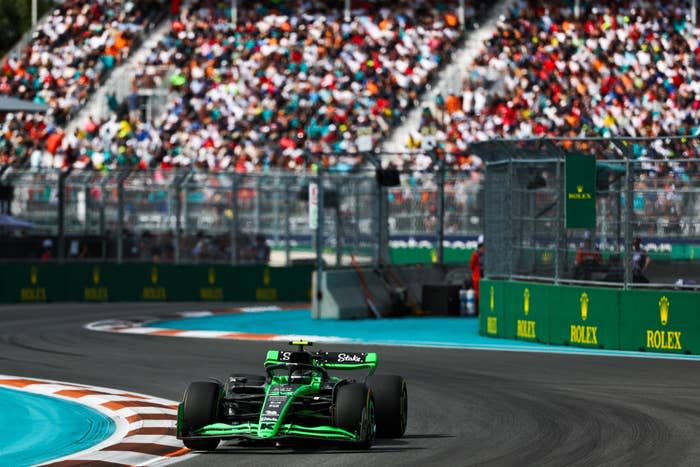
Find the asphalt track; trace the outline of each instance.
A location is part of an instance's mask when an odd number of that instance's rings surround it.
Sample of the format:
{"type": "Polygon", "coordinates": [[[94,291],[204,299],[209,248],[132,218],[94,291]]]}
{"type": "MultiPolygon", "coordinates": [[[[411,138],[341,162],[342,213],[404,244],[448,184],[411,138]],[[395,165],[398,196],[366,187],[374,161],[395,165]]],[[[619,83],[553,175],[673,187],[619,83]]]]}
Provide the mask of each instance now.
{"type": "MultiPolygon", "coordinates": [[[[700,377],[698,362],[516,352],[395,347],[378,348],[381,372],[402,374],[409,383],[409,423],[406,437],[398,440],[379,440],[370,451],[244,449],[226,444],[214,454],[202,454],[178,464],[183,466],[274,465],[475,465],[698,465],[700,457],[700,377]]],[[[208,308],[201,304],[22,305],[0,307],[0,373],[60,380],[130,390],[176,400],[180,398],[189,381],[214,376],[223,377],[231,370],[259,373],[268,343],[159,337],[92,332],[81,327],[87,322],[115,317],[154,316],[165,312],[208,308]]]]}

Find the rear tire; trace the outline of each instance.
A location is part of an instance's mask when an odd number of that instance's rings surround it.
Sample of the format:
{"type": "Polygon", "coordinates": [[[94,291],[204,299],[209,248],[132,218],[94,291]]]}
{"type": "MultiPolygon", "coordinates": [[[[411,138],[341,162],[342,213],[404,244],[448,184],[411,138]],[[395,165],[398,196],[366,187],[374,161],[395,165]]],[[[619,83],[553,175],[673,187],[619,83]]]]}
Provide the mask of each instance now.
{"type": "MultiPolygon", "coordinates": [[[[183,401],[183,415],[182,419],[183,427],[182,433],[187,437],[192,431],[213,423],[217,420],[220,390],[220,384],[212,382],[192,382],[185,393],[183,401]]],[[[194,450],[202,450],[207,451],[216,449],[220,440],[215,438],[209,439],[183,440],[183,444],[188,448],[194,450]]]]}
{"type": "Polygon", "coordinates": [[[370,388],[374,397],[377,437],[380,438],[398,438],[403,436],[406,430],[408,406],[407,399],[407,389],[405,380],[401,376],[393,375],[375,375],[367,378],[367,384],[370,388]]]}
{"type": "Polygon", "coordinates": [[[362,438],[355,446],[360,449],[369,449],[374,441],[376,428],[374,412],[374,402],[371,391],[364,383],[350,383],[340,386],[337,390],[335,400],[335,409],[334,418],[336,426],[352,433],[358,433],[362,438]]]}

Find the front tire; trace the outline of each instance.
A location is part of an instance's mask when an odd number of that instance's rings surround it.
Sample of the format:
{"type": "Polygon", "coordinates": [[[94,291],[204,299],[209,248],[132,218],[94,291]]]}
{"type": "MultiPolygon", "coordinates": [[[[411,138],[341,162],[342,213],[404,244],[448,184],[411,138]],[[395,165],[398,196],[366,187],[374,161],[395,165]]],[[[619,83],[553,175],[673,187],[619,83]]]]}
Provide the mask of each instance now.
{"type": "Polygon", "coordinates": [[[408,406],[407,399],[407,389],[405,380],[401,376],[393,375],[374,375],[367,378],[367,384],[370,388],[374,397],[376,418],[377,433],[377,437],[382,438],[398,438],[403,436],[406,430],[408,406]]]}
{"type": "MultiPolygon", "coordinates": [[[[185,436],[189,435],[191,431],[216,422],[218,411],[220,391],[221,389],[219,384],[214,382],[192,382],[185,393],[183,401],[183,414],[182,419],[183,427],[182,432],[185,436]]],[[[183,440],[183,444],[188,448],[193,450],[206,451],[214,450],[218,445],[220,440],[215,438],[209,439],[183,440]]]]}
{"type": "Polygon", "coordinates": [[[337,389],[335,401],[335,413],[334,418],[336,426],[352,433],[356,433],[362,438],[355,446],[359,449],[369,449],[374,441],[376,429],[375,416],[375,408],[371,390],[364,383],[350,383],[341,386],[337,389]]]}

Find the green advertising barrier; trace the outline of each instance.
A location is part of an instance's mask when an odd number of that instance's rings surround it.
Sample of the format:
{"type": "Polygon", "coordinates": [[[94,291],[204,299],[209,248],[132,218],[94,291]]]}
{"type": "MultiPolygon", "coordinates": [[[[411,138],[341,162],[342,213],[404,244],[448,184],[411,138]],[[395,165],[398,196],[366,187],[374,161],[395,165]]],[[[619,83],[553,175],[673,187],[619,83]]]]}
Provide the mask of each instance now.
{"type": "MultiPolygon", "coordinates": [[[[429,264],[437,262],[437,257],[435,248],[421,247],[394,247],[389,249],[389,255],[391,263],[395,265],[412,264],[429,264]]],[[[445,247],[443,251],[444,258],[444,262],[449,264],[460,263],[467,266],[474,250],[473,248],[463,248],[445,247]]]]}
{"type": "Polygon", "coordinates": [[[696,292],[662,291],[624,291],[621,296],[620,319],[620,348],[624,350],[642,350],[658,352],[693,353],[700,353],[700,295],[696,292]]]}
{"type": "Polygon", "coordinates": [[[287,267],[269,267],[262,265],[227,266],[221,265],[178,265],[135,263],[122,264],[102,263],[3,263],[0,267],[0,302],[40,302],[81,301],[96,302],[119,301],[238,301],[259,302],[282,301],[294,302],[310,300],[311,274],[313,265],[298,265],[287,267]]]}
{"type": "Polygon", "coordinates": [[[506,324],[504,317],[505,309],[507,309],[504,292],[506,287],[504,282],[498,281],[481,280],[479,284],[480,294],[479,305],[480,327],[480,334],[495,337],[503,337],[506,324]]]}
{"type": "Polygon", "coordinates": [[[485,298],[493,294],[495,306],[491,311],[489,298],[480,302],[480,331],[482,335],[534,341],[552,344],[623,350],[686,353],[700,354],[700,293],[684,291],[632,290],[551,285],[511,281],[482,280],[480,290],[485,298]],[[489,332],[489,322],[492,330],[497,322],[496,332],[489,332]]]}
{"type": "Polygon", "coordinates": [[[506,309],[504,315],[504,337],[535,342],[548,342],[549,336],[549,304],[550,286],[520,282],[511,282],[506,287],[505,293],[506,299],[506,309]]]}
{"type": "Polygon", "coordinates": [[[589,288],[566,286],[547,286],[550,288],[549,335],[548,343],[552,344],[599,348],[619,349],[619,291],[614,289],[589,288]]]}

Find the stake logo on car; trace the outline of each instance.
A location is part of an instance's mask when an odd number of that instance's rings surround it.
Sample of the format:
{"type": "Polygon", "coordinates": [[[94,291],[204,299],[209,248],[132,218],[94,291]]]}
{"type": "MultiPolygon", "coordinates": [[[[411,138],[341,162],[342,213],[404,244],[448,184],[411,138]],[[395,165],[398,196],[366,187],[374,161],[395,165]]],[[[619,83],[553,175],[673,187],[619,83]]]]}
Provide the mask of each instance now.
{"type": "Polygon", "coordinates": [[[344,353],[340,353],[339,355],[338,353],[338,361],[339,363],[350,362],[362,363],[363,359],[358,355],[352,354],[354,355],[349,355],[344,353]]]}

